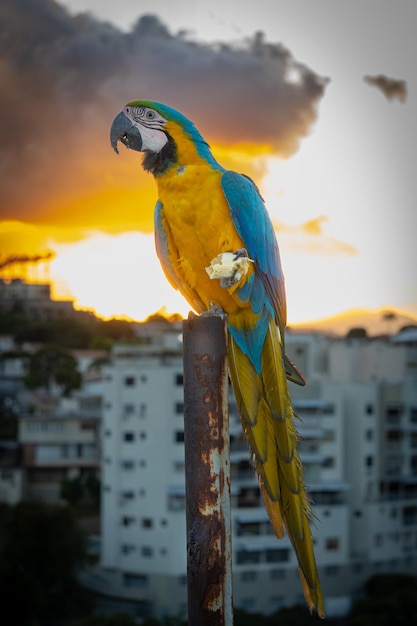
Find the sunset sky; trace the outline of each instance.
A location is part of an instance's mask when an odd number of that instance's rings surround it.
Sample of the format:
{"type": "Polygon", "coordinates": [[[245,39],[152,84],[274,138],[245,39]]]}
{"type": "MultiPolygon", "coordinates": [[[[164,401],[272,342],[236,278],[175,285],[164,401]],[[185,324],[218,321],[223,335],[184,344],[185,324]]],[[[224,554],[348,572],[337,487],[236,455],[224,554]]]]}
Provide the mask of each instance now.
{"type": "Polygon", "coordinates": [[[114,117],[126,102],[135,99],[156,99],[180,110],[194,121],[223,165],[252,176],[260,187],[276,229],[286,279],[289,323],[310,321],[353,308],[395,308],[417,316],[416,192],[417,134],[417,41],[415,35],[417,8],[416,0],[260,0],[256,2],[163,0],[146,3],[139,0],[2,0],[0,11],[0,265],[10,256],[55,253],[48,272],[39,265],[29,276],[35,279],[52,278],[56,297],[73,297],[78,307],[94,308],[98,314],[142,319],[161,308],[186,315],[190,307],[167,285],[154,251],[152,221],[156,192],[152,177],[142,172],[140,154],[121,149],[118,158],[109,146],[109,129],[114,117]]]}

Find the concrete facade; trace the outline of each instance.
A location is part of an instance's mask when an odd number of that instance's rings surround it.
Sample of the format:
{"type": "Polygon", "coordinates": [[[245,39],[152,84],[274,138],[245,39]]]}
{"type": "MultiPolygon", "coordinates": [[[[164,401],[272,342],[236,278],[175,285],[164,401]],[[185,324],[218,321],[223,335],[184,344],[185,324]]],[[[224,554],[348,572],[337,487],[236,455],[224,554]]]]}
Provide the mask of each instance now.
{"type": "MultiPolygon", "coordinates": [[[[299,419],[300,451],[317,521],[312,525],[316,553],[328,615],[344,614],[368,577],[386,571],[417,573],[417,379],[413,347],[383,340],[339,340],[317,335],[287,335],[288,355],[299,365],[309,382],[306,388],[291,387],[294,406],[299,419]]],[[[117,346],[105,374],[102,452],[103,507],[101,568],[87,576],[86,583],[112,603],[129,603],[136,615],[184,615],[186,611],[186,560],[182,372],[180,327],[144,328],[138,346],[117,346]]],[[[304,602],[293,551],[287,538],[279,542],[273,534],[257,488],[233,399],[230,406],[234,597],[234,605],[255,612],[271,613],[278,608],[304,602]]]]}

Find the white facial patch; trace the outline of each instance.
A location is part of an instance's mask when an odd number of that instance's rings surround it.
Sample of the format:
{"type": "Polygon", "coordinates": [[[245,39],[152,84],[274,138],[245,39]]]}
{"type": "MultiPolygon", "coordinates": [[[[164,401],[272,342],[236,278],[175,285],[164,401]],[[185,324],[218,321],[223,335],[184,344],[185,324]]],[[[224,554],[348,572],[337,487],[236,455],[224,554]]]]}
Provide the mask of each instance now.
{"type": "Polygon", "coordinates": [[[135,122],[141,134],[142,140],[142,151],[149,151],[157,153],[161,151],[161,150],[168,141],[167,135],[162,131],[155,128],[149,128],[145,126],[138,122],[135,122]]]}

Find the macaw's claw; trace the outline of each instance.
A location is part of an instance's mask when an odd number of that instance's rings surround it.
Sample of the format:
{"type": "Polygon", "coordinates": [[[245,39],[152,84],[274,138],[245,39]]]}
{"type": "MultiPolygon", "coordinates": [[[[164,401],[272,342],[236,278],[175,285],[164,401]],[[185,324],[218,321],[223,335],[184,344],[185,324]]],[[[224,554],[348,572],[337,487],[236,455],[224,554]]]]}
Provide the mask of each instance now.
{"type": "Polygon", "coordinates": [[[224,310],[219,306],[211,302],[210,305],[210,309],[201,313],[201,316],[204,317],[215,316],[226,317],[226,314],[224,310]]]}
{"type": "Polygon", "coordinates": [[[254,262],[248,256],[247,250],[243,248],[234,252],[225,252],[218,255],[211,261],[209,266],[205,268],[207,273],[211,279],[220,279],[220,284],[223,288],[228,289],[237,283],[241,278],[247,274],[249,266],[249,262],[254,262]]]}

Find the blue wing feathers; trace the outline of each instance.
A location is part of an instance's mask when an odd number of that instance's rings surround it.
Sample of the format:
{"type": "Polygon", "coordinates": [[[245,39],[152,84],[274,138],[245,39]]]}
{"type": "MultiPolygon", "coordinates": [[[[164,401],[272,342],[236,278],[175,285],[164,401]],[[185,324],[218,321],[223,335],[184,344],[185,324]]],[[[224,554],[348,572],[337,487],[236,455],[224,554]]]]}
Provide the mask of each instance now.
{"type": "MultiPolygon", "coordinates": [[[[230,208],[232,219],[236,229],[244,243],[250,257],[255,262],[257,273],[255,283],[260,280],[264,290],[266,299],[273,308],[277,324],[282,331],[286,323],[286,307],[284,281],[277,242],[271,221],[256,185],[247,177],[231,171],[225,171],[222,177],[222,188],[230,208]]],[[[260,290],[252,287],[251,304],[256,308],[256,303],[262,295],[260,290]]]]}
{"type": "Polygon", "coordinates": [[[171,284],[177,289],[179,289],[180,285],[179,281],[175,273],[171,263],[165,226],[163,222],[162,203],[158,200],[155,207],[154,214],[154,223],[155,243],[157,254],[161,263],[163,270],[171,284]]]}
{"type": "Polygon", "coordinates": [[[238,329],[229,326],[230,332],[241,349],[250,359],[259,374],[261,370],[261,357],[262,349],[271,318],[275,318],[276,323],[282,331],[286,322],[286,311],[284,281],[275,234],[268,214],[256,185],[247,177],[231,171],[225,171],[222,177],[222,188],[230,208],[231,215],[234,225],[246,248],[249,256],[255,263],[255,274],[237,292],[238,297],[243,301],[249,301],[253,311],[259,318],[254,328],[238,329]]]}

